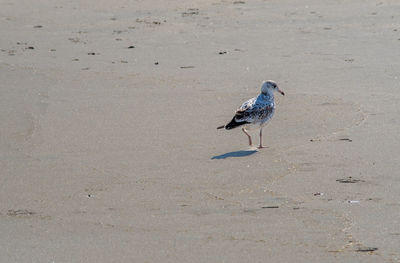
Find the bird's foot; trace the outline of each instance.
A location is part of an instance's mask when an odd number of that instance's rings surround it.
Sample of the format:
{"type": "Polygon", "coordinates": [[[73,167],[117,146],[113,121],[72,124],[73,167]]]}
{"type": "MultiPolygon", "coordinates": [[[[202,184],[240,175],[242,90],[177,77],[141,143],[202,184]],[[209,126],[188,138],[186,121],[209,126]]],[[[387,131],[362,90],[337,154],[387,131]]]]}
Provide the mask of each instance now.
{"type": "Polygon", "coordinates": [[[268,147],[266,147],[261,145],[257,147],[259,149],[263,149],[268,147]]]}

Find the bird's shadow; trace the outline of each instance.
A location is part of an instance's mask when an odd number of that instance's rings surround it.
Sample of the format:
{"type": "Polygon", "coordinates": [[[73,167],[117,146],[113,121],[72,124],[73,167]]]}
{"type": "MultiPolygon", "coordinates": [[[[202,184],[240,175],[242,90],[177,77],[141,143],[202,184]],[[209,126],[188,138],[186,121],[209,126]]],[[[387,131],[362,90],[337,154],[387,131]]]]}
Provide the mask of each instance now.
{"type": "Polygon", "coordinates": [[[211,158],[212,160],[217,159],[224,159],[232,157],[243,157],[252,155],[259,151],[256,150],[239,150],[241,151],[236,151],[230,152],[223,154],[214,156],[211,158]]]}

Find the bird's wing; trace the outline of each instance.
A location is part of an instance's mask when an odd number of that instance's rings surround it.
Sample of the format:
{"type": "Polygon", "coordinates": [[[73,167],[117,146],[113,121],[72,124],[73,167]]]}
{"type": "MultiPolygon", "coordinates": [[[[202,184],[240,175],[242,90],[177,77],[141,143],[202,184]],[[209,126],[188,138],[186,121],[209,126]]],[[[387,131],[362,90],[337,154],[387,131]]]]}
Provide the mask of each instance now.
{"type": "Polygon", "coordinates": [[[237,112],[242,111],[244,111],[250,109],[254,106],[256,102],[256,98],[251,98],[253,99],[250,99],[245,102],[238,108],[237,112]]]}
{"type": "Polygon", "coordinates": [[[263,119],[272,112],[273,112],[273,105],[269,103],[262,103],[258,102],[255,98],[249,100],[242,104],[242,105],[236,112],[235,116],[235,120],[239,122],[243,121],[251,123],[252,122],[258,119],[263,119]]]}
{"type": "Polygon", "coordinates": [[[252,108],[253,108],[256,101],[256,98],[252,98],[245,102],[237,109],[235,114],[234,119],[239,122],[252,122],[248,120],[249,114],[247,113],[251,112],[252,108]]]}

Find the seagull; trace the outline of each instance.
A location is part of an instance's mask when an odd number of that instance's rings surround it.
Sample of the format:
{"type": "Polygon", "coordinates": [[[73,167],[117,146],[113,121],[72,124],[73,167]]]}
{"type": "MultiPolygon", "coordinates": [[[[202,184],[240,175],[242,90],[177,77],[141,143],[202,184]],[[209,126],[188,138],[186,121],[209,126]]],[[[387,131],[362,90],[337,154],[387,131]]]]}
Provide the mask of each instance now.
{"type": "Polygon", "coordinates": [[[234,117],[228,124],[217,127],[218,130],[224,128],[228,130],[241,126],[242,126],[242,130],[247,136],[249,141],[249,145],[252,146],[252,142],[251,137],[248,132],[249,129],[256,128],[260,128],[260,142],[259,149],[264,148],[262,145],[262,129],[265,124],[271,119],[274,114],[275,110],[274,95],[274,90],[285,96],[285,93],[279,89],[275,81],[267,80],[262,83],[261,90],[261,94],[244,102],[241,106],[236,112],[234,117]]]}

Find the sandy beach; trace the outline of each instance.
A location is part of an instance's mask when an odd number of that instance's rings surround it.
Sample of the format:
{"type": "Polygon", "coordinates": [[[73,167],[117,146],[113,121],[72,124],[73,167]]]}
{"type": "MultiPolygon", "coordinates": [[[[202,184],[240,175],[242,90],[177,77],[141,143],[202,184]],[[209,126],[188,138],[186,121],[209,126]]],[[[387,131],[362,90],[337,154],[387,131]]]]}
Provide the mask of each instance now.
{"type": "MultiPolygon", "coordinates": [[[[233,1],[219,0],[53,1],[1,0],[0,5],[0,201],[0,262],[336,262],[400,262],[400,83],[400,2],[387,0],[322,1],[257,0],[233,1]],[[276,95],[276,111],[273,119],[263,130],[263,143],[267,148],[259,150],[248,146],[246,136],[238,129],[228,131],[215,129],[229,121],[242,102],[259,94],[262,80],[274,79],[286,95],[276,95]]],[[[253,141],[258,143],[257,131],[253,131],[253,141]]]]}

